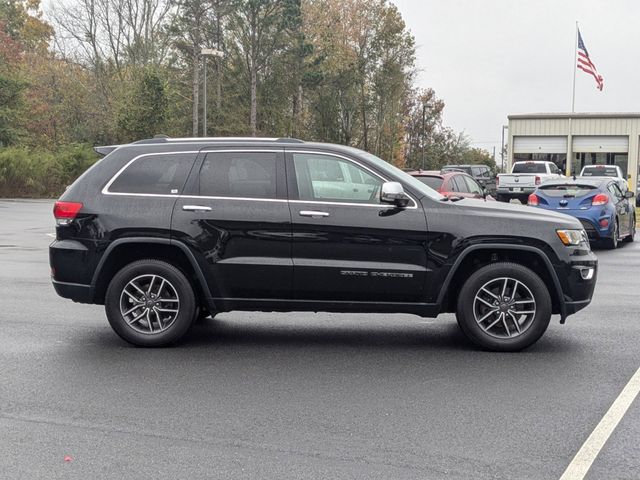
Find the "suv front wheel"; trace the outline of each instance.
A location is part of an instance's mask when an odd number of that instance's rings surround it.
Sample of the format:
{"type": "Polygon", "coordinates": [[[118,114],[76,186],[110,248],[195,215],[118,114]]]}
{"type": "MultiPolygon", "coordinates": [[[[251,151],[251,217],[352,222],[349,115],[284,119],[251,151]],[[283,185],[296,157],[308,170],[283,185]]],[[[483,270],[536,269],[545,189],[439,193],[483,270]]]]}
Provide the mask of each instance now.
{"type": "Polygon", "coordinates": [[[551,299],[547,288],[541,278],[531,270],[519,264],[509,263],[495,263],[481,268],[472,274],[462,287],[458,298],[456,315],[459,326],[467,338],[480,347],[495,351],[518,351],[535,343],[543,334],[549,325],[551,314],[551,299]]]}
{"type": "Polygon", "coordinates": [[[181,271],[172,265],[159,260],[148,259],[134,262],[121,269],[112,279],[107,290],[105,300],[105,309],[110,325],[119,336],[131,344],[148,347],[162,347],[176,342],[186,333],[193,323],[196,311],[196,303],[193,289],[189,281],[181,271]]]}

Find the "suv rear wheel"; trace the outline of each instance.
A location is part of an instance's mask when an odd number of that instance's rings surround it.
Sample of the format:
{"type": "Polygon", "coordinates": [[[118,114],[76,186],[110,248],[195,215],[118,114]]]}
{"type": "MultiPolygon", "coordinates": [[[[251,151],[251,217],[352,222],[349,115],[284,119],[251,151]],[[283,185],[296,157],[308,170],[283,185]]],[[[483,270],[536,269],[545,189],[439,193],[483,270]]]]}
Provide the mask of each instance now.
{"type": "Polygon", "coordinates": [[[107,290],[105,300],[105,309],[110,324],[116,333],[127,342],[140,346],[153,347],[162,347],[178,341],[192,325],[196,311],[196,303],[193,289],[189,281],[181,271],[172,265],[159,260],[148,259],[134,262],[121,269],[112,279],[107,290]]]}
{"type": "Polygon", "coordinates": [[[474,344],[486,349],[496,351],[518,351],[535,343],[543,334],[549,325],[551,314],[551,299],[547,288],[541,278],[531,270],[519,264],[509,263],[496,263],[480,268],[470,276],[463,286],[458,297],[456,317],[461,330],[474,344]]]}

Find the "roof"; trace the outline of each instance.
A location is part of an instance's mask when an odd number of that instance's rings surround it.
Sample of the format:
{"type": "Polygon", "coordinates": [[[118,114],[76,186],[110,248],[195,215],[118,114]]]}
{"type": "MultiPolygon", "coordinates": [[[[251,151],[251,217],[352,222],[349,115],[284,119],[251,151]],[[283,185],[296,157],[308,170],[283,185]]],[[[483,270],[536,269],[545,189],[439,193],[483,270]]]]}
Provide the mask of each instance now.
{"type": "Polygon", "coordinates": [[[539,113],[517,114],[512,114],[507,116],[508,120],[527,119],[557,119],[580,118],[640,118],[640,112],[581,112],[579,113],[539,113]]]}

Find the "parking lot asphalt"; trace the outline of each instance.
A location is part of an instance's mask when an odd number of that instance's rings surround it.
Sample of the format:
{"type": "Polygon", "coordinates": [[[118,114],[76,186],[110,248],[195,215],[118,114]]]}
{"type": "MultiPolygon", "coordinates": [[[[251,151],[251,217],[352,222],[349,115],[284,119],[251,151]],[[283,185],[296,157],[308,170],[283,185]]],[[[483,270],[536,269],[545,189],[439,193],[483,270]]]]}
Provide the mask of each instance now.
{"type": "MultiPolygon", "coordinates": [[[[164,349],[133,348],[119,339],[110,329],[102,307],[76,304],[56,296],[50,283],[47,248],[54,230],[50,201],[0,201],[0,478],[275,478],[357,478],[558,479],[640,364],[640,243],[625,245],[617,251],[597,251],[601,263],[594,303],[561,326],[555,316],[545,336],[529,350],[513,354],[482,352],[472,347],[459,332],[452,314],[426,320],[411,315],[281,314],[227,313],[197,325],[180,346],[164,349]]],[[[587,477],[593,479],[640,478],[640,405],[634,402],[598,456],[587,477]]]]}

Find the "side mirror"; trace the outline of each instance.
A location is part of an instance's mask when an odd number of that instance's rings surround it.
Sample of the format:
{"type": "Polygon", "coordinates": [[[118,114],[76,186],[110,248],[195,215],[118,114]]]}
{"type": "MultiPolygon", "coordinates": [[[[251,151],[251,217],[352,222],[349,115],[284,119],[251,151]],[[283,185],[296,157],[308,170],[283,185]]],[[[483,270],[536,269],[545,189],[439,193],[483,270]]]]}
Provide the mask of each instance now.
{"type": "Polygon", "coordinates": [[[382,186],[380,196],[380,201],[384,203],[390,203],[402,208],[408,206],[410,198],[408,196],[404,191],[402,184],[398,182],[385,182],[382,186]]]}
{"type": "Polygon", "coordinates": [[[629,199],[634,197],[635,195],[634,191],[628,190],[625,193],[625,197],[629,199]]]}

